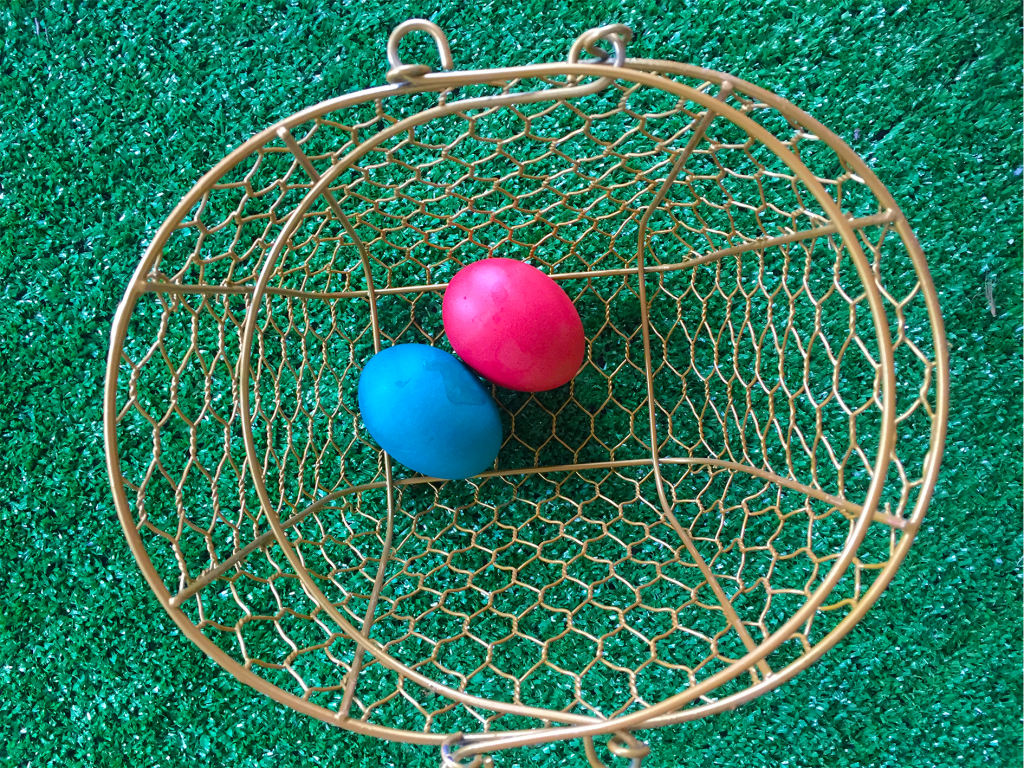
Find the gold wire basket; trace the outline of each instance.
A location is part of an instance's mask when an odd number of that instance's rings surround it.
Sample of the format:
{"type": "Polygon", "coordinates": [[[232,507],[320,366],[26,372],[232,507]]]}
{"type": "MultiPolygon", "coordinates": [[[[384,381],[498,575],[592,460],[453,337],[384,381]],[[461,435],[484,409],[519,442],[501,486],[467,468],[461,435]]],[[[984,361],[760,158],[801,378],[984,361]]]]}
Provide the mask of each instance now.
{"type": "Polygon", "coordinates": [[[921,249],[891,195],[844,142],[784,99],[728,75],[670,61],[626,58],[631,32],[621,24],[589,30],[572,44],[567,62],[497,69],[438,72],[399,61],[398,41],[412,29],[434,37],[444,69],[453,69],[447,41],[435,24],[412,19],[388,39],[389,85],[324,101],[254,136],[223,159],[174,207],[135,272],[114,321],[105,392],[106,450],[114,498],[129,544],[156,596],[186,635],[236,678],[297,711],[362,734],[439,747],[444,766],[490,766],[498,750],[566,739],[581,740],[590,765],[605,764],[593,738],[610,734],[606,750],[638,767],[649,750],[632,732],[689,721],[736,707],[782,684],[817,660],[861,619],[893,577],[921,524],[938,473],[947,419],[948,362],[939,304],[921,249]],[[525,259],[557,280],[575,302],[587,333],[587,357],[573,383],[535,395],[493,389],[505,423],[505,442],[493,469],[466,481],[438,481],[392,465],[363,429],[354,399],[361,366],[381,347],[410,341],[446,347],[439,309],[446,283],[460,266],[489,255],[525,259]]]}

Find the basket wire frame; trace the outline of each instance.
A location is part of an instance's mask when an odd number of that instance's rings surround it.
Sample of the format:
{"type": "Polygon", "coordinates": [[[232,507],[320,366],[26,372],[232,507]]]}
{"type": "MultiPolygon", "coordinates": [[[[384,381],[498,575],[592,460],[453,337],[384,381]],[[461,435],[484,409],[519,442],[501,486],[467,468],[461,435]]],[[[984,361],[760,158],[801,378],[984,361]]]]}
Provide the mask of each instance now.
{"type": "Polygon", "coordinates": [[[590,30],[573,43],[567,63],[444,73],[400,62],[397,42],[411,30],[430,32],[446,69],[453,67],[445,37],[430,21],[410,20],[389,39],[390,85],[332,99],[271,126],[228,155],[177,205],[147,250],[115,316],[104,398],[108,467],[120,521],[149,585],[184,633],[239,680],[299,711],[360,733],[440,747],[444,765],[482,766],[499,750],[562,739],[581,739],[588,762],[603,766],[593,737],[611,733],[606,750],[638,767],[648,750],[631,732],[692,720],[738,706],[792,678],[827,651],[863,616],[891,580],[920,526],[938,473],[948,410],[948,363],[941,316],[926,261],[901,211],[867,166],[834,134],[781,98],[736,78],[669,61],[626,59],[630,30],[620,24],[590,30]],[[446,281],[465,263],[494,255],[526,259],[560,282],[581,312],[588,339],[585,364],[573,383],[546,394],[493,389],[507,428],[495,468],[467,481],[438,481],[395,466],[365,435],[353,398],[360,369],[384,345],[414,342],[446,346],[439,309],[446,281]]]}

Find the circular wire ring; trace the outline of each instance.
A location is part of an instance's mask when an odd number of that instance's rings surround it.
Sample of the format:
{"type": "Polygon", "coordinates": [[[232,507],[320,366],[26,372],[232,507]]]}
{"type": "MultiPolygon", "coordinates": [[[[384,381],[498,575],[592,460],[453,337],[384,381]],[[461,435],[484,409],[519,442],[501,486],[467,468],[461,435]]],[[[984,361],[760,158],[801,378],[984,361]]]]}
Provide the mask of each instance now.
{"type": "MultiPolygon", "coordinates": [[[[895,378],[890,331],[878,287],[872,278],[870,264],[837,205],[798,157],[787,150],[781,142],[747,116],[722,105],[707,94],[652,74],[631,69],[620,76],[688,98],[721,115],[759,139],[801,178],[835,224],[866,291],[880,350],[883,428],[873,476],[861,509],[873,510],[881,495],[895,436],[895,378]]],[[[290,216],[260,269],[242,330],[238,365],[240,425],[250,466],[261,467],[253,434],[250,394],[250,367],[259,310],[277,261],[302,220],[302,215],[336,178],[377,145],[410,125],[426,122],[459,105],[424,110],[389,127],[361,143],[320,177],[290,216]]],[[[448,698],[481,707],[476,698],[433,681],[419,680],[420,674],[393,657],[346,620],[313,581],[289,541],[260,471],[251,476],[269,525],[305,590],[361,649],[372,654],[383,665],[448,698]]],[[[485,752],[568,738],[589,738],[602,733],[642,727],[646,720],[667,714],[702,693],[700,686],[683,690],[648,708],[608,720],[579,723],[574,717],[572,725],[529,733],[511,732],[485,744],[469,742],[465,748],[467,758],[485,752]]],[[[775,650],[821,603],[848,568],[873,519],[862,511],[826,578],[795,614],[741,661],[703,681],[701,686],[720,686],[775,650]]],[[[608,66],[583,62],[569,65],[567,75],[597,75],[594,86],[602,86],[608,66]]],[[[487,104],[548,99],[553,95],[538,93],[492,96],[487,104]]],[[[529,707],[518,706],[523,714],[550,720],[529,707]]],[[[503,711],[498,702],[487,701],[486,707],[503,711]]],[[[478,102],[469,98],[461,103],[463,109],[478,102]]],[[[466,78],[479,77],[479,72],[463,73],[466,78]]],[[[581,36],[580,47],[586,46],[589,36],[581,36]]],[[[634,756],[632,768],[639,768],[639,758],[634,756]]],[[[471,763],[458,768],[479,768],[471,763]]],[[[594,32],[595,43],[603,33],[594,32]]],[[[448,85],[443,77],[437,84],[448,85]]]]}

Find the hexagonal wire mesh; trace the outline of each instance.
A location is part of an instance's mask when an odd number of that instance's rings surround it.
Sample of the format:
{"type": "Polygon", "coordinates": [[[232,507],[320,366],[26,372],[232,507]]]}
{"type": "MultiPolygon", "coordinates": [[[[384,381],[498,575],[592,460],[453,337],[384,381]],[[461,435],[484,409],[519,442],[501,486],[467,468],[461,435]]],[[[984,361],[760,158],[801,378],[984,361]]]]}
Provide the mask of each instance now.
{"type": "Polygon", "coordinates": [[[396,42],[410,27],[433,33],[448,67],[447,43],[433,25],[415,21],[397,29],[388,46],[394,84],[319,103],[252,138],[215,166],[175,208],[139,265],[114,322],[106,391],[107,453],[115,499],[129,542],[154,592],[187,636],[241,681],[304,713],[376,737],[440,745],[447,765],[481,765],[487,752],[562,738],[582,738],[589,762],[601,766],[592,737],[613,733],[608,749],[638,766],[647,749],[630,732],[691,720],[736,706],[783,683],[819,657],[860,619],[892,578],[920,525],[938,472],[947,414],[947,362],[941,316],[923,255],[895,202],[862,161],[837,137],[782,98],[725,75],[667,61],[624,59],[628,29],[593,29],[575,42],[568,63],[443,74],[399,63],[396,42]],[[467,481],[435,481],[392,465],[363,429],[354,398],[361,367],[382,346],[415,341],[448,348],[439,313],[445,284],[461,266],[491,255],[523,259],[552,275],[574,300],[585,325],[588,351],[577,378],[555,391],[532,394],[494,388],[507,435],[494,469],[467,481]],[[578,62],[600,39],[613,45],[614,60],[578,62]]]}

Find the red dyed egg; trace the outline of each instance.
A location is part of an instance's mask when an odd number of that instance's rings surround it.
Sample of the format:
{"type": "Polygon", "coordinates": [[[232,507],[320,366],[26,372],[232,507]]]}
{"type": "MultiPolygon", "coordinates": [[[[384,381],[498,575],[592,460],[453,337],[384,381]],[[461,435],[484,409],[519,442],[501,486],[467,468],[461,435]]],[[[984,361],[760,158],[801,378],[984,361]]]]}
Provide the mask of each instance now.
{"type": "Polygon", "coordinates": [[[555,281],[534,267],[512,259],[488,258],[469,265],[459,271],[451,281],[443,299],[443,323],[450,342],[456,353],[472,368],[485,378],[501,386],[516,390],[533,392],[549,390],[565,384],[575,376],[584,360],[585,342],[582,322],[571,300],[555,281]]]}

